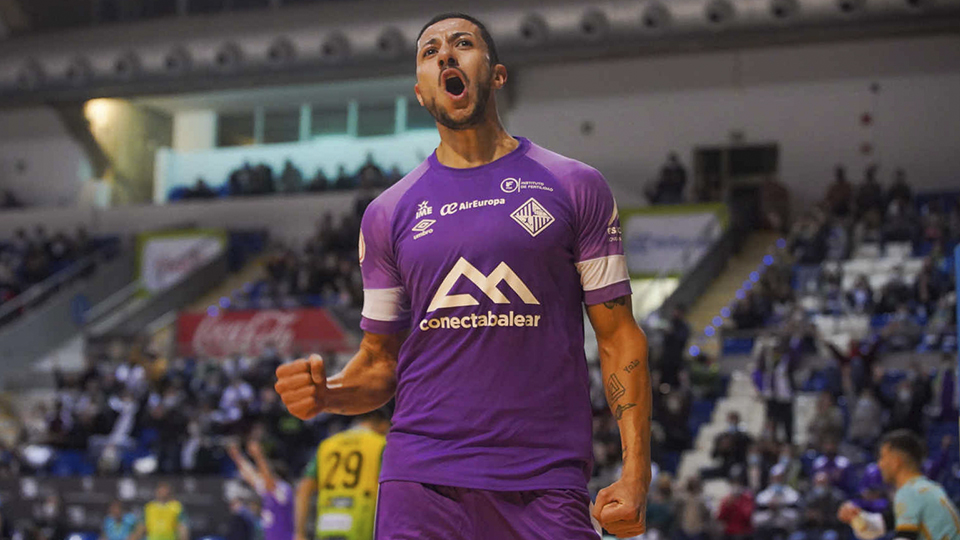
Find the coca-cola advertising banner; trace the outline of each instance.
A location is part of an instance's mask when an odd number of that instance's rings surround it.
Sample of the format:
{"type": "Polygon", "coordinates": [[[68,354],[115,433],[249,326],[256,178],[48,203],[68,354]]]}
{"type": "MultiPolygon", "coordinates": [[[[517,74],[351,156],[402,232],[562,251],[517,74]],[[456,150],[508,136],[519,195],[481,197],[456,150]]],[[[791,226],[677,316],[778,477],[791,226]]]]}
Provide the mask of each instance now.
{"type": "Polygon", "coordinates": [[[202,313],[183,313],[179,315],[177,325],[177,343],[181,354],[209,357],[225,357],[238,353],[251,356],[259,355],[266,345],[273,345],[283,354],[288,355],[297,352],[346,351],[354,348],[348,335],[328,312],[320,307],[311,309],[226,311],[213,316],[202,313]]]}

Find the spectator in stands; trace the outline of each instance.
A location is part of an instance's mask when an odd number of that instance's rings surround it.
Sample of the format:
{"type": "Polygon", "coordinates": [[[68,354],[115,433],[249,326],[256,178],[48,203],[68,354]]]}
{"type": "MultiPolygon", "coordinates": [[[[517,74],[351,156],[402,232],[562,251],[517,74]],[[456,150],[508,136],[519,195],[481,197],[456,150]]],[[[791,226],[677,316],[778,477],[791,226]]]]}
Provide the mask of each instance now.
{"type": "Polygon", "coordinates": [[[658,401],[663,403],[662,407],[655,406],[660,423],[663,427],[664,437],[663,444],[665,450],[672,452],[681,452],[689,448],[692,443],[690,431],[688,424],[692,402],[692,396],[689,389],[689,381],[687,384],[672,388],[670,392],[661,395],[661,391],[655,391],[655,395],[661,397],[658,401]]]}
{"type": "Polygon", "coordinates": [[[646,196],[651,204],[676,204],[684,202],[684,191],[687,180],[687,172],[681,163],[676,153],[669,153],[667,161],[661,169],[659,177],[656,183],[653,187],[646,190],[646,196]]]}
{"type": "Polygon", "coordinates": [[[711,454],[714,459],[720,461],[719,465],[715,468],[704,470],[702,474],[704,478],[728,477],[735,466],[739,466],[741,473],[747,462],[747,451],[752,443],[752,438],[742,427],[740,414],[734,410],[727,414],[727,429],[715,437],[711,454]]]}
{"type": "Polygon", "coordinates": [[[920,341],[923,330],[917,322],[906,303],[904,303],[899,306],[894,314],[890,316],[887,323],[881,331],[881,335],[885,341],[889,350],[894,351],[898,351],[913,350],[920,341]]]}
{"type": "Polygon", "coordinates": [[[842,412],[833,400],[833,396],[828,392],[822,392],[818,395],[815,414],[808,427],[808,441],[811,447],[819,451],[823,450],[822,444],[826,440],[842,440],[844,436],[844,420],[842,412]]]}
{"type": "Polygon", "coordinates": [[[107,515],[104,520],[100,538],[102,540],[129,540],[129,538],[136,528],[138,521],[136,515],[131,512],[123,512],[122,502],[119,500],[115,500],[110,503],[107,515]]]}
{"type": "Polygon", "coordinates": [[[371,188],[384,187],[386,184],[386,177],[381,169],[375,162],[372,154],[368,153],[364,164],[358,172],[358,177],[359,187],[364,188],[371,188]]]}
{"type": "Polygon", "coordinates": [[[231,195],[235,196],[252,194],[254,187],[254,172],[253,168],[249,162],[245,162],[240,168],[231,173],[228,182],[231,195]]]}
{"type": "Polygon", "coordinates": [[[20,208],[24,206],[22,202],[17,198],[11,190],[5,188],[0,196],[0,209],[9,209],[20,208]]]}
{"type": "Polygon", "coordinates": [[[891,277],[884,286],[881,291],[881,297],[877,312],[882,313],[894,313],[901,305],[908,305],[914,301],[914,290],[907,282],[904,276],[904,271],[902,265],[898,265],[893,268],[891,277]]]}
{"type": "Polygon", "coordinates": [[[679,384],[679,376],[684,364],[684,355],[691,332],[689,325],[685,319],[685,306],[678,304],[672,309],[669,325],[663,334],[662,356],[660,364],[661,382],[675,388],[679,384]]]}
{"type": "Polygon", "coordinates": [[[687,479],[684,493],[681,496],[678,507],[676,534],[680,540],[707,540],[711,518],[710,509],[703,494],[702,483],[700,477],[694,476],[687,479]]]}
{"type": "Polygon", "coordinates": [[[723,540],[751,540],[754,532],[752,518],[755,506],[753,496],[744,484],[742,468],[736,467],[730,473],[731,492],[722,501],[719,507],[718,519],[723,525],[723,540]]]}
{"type": "Polygon", "coordinates": [[[46,498],[41,509],[39,519],[36,520],[36,526],[43,540],[66,540],[70,531],[69,524],[64,506],[60,496],[56,494],[52,494],[46,498]]]}
{"type": "Polygon", "coordinates": [[[880,211],[873,209],[863,214],[854,227],[853,240],[853,246],[854,250],[867,244],[875,244],[879,246],[884,241],[883,225],[880,211]]]}
{"type": "Polygon", "coordinates": [[[399,165],[394,164],[390,170],[387,175],[387,180],[390,185],[393,185],[403,177],[403,174],[400,169],[399,165]]]}
{"type": "Polygon", "coordinates": [[[881,213],[884,211],[884,205],[883,190],[876,178],[878,167],[877,165],[871,165],[866,168],[863,182],[858,186],[856,196],[856,202],[857,216],[859,217],[870,211],[875,210],[881,213]]]}
{"type": "Polygon", "coordinates": [[[813,460],[812,467],[815,474],[821,472],[828,475],[831,485],[846,492],[851,490],[851,481],[850,472],[851,464],[848,458],[838,454],[839,442],[838,440],[825,439],[822,444],[822,452],[813,460]]]}
{"type": "Polygon", "coordinates": [[[794,226],[791,235],[792,240],[789,249],[792,256],[798,264],[807,265],[821,264],[826,255],[826,231],[822,216],[813,212],[808,212],[803,215],[794,226]]]}
{"type": "Polygon", "coordinates": [[[746,464],[744,470],[747,487],[754,493],[759,493],[768,482],[768,473],[771,466],[769,455],[765,455],[763,451],[765,445],[758,442],[750,445],[746,458],[746,464]]]}
{"type": "Polygon", "coordinates": [[[671,538],[677,517],[678,511],[678,501],[674,498],[672,485],[673,477],[667,472],[660,472],[657,476],[647,501],[646,514],[647,531],[657,531],[662,538],[671,538]]]}
{"type": "Polygon", "coordinates": [[[803,533],[803,540],[835,540],[843,528],[843,524],[837,519],[837,511],[845,499],[844,493],[831,485],[829,476],[822,471],[814,475],[812,488],[804,495],[802,503],[802,516],[800,527],[803,533]]]}
{"type": "Polygon", "coordinates": [[[303,176],[300,170],[294,165],[289,158],[285,162],[284,167],[278,179],[277,191],[283,193],[295,193],[303,190],[303,176]]]}
{"type": "Polygon", "coordinates": [[[845,217],[851,214],[853,197],[853,187],[847,179],[845,167],[837,165],[834,171],[835,178],[833,183],[829,187],[822,203],[824,208],[832,215],[840,217],[845,217]]]}
{"type": "MultiPolygon", "coordinates": [[[[917,237],[917,219],[910,204],[898,199],[891,202],[890,206],[887,208],[882,229],[884,242],[911,242],[917,237]]],[[[939,231],[939,228],[933,226],[930,231],[939,231]]]]}
{"type": "Polygon", "coordinates": [[[316,173],[306,188],[308,192],[325,192],[329,187],[329,180],[322,168],[318,168],[316,173]]]}
{"type": "Polygon", "coordinates": [[[932,390],[930,415],[938,422],[945,422],[956,423],[958,418],[958,410],[956,368],[955,358],[952,354],[944,352],[941,356],[941,363],[931,385],[932,390]]]}
{"type": "Polygon", "coordinates": [[[209,186],[203,178],[198,178],[193,188],[187,191],[183,197],[185,200],[190,199],[195,199],[199,200],[216,198],[217,196],[216,192],[209,186]]]}
{"type": "Polygon", "coordinates": [[[942,296],[946,294],[950,288],[949,278],[942,273],[936,268],[932,257],[926,257],[923,261],[923,265],[920,272],[917,276],[914,285],[914,297],[925,314],[932,314],[936,308],[936,304],[942,296]]]}
{"type": "Polygon", "coordinates": [[[905,171],[901,168],[895,169],[894,179],[886,195],[886,200],[888,205],[894,201],[901,201],[907,204],[911,203],[913,199],[912,189],[907,182],[905,171]]]}
{"type": "Polygon", "coordinates": [[[753,518],[753,524],[758,538],[773,540],[777,539],[784,540],[796,529],[800,522],[800,493],[784,483],[784,466],[777,464],[770,470],[770,485],[756,496],[756,508],[753,518]]]}
{"type": "MultiPolygon", "coordinates": [[[[922,241],[932,244],[944,239],[948,232],[948,217],[942,200],[935,200],[923,206],[920,222],[920,235],[922,241]]],[[[910,208],[909,205],[904,204],[905,208],[910,208]]]]}
{"type": "Polygon", "coordinates": [[[852,288],[847,293],[847,303],[851,311],[855,314],[872,314],[874,310],[874,293],[866,276],[861,274],[857,278],[852,288]]]}
{"type": "Polygon", "coordinates": [[[752,290],[747,290],[742,297],[735,302],[730,319],[738,330],[745,330],[756,329],[762,327],[765,321],[769,311],[764,298],[756,293],[752,290]]]}
{"type": "Polygon", "coordinates": [[[879,399],[887,411],[889,417],[886,427],[886,431],[892,431],[898,429],[905,429],[920,435],[924,434],[924,409],[930,398],[930,381],[926,376],[919,372],[919,368],[915,368],[911,376],[902,380],[896,385],[895,393],[892,397],[882,390],[878,394],[879,399]]]}
{"type": "Polygon", "coordinates": [[[826,260],[836,261],[843,260],[849,257],[851,241],[847,222],[838,218],[830,218],[827,223],[825,239],[825,256],[826,260]]]}
{"type": "MultiPolygon", "coordinates": [[[[883,411],[882,406],[876,396],[877,391],[872,385],[862,389],[855,401],[848,399],[848,403],[854,403],[850,416],[850,425],[848,437],[851,442],[865,449],[872,448],[882,433],[882,417],[883,411]]],[[[851,383],[844,386],[852,387],[851,383]]]]}
{"type": "Polygon", "coordinates": [[[261,163],[254,168],[253,173],[253,179],[252,194],[261,195],[274,193],[276,189],[273,172],[271,168],[265,163],[261,163]]]}
{"type": "Polygon", "coordinates": [[[770,175],[765,177],[760,189],[760,205],[764,228],[775,231],[787,232],[790,221],[790,193],[786,186],[774,176],[770,175]]]}
{"type": "Polygon", "coordinates": [[[338,167],[338,173],[334,185],[335,189],[341,190],[352,189],[358,186],[355,178],[347,173],[344,165],[340,164],[338,167]]]}
{"type": "Polygon", "coordinates": [[[796,347],[791,348],[789,343],[784,339],[780,339],[772,346],[762,347],[759,352],[754,380],[759,382],[758,389],[766,401],[767,405],[767,419],[773,423],[775,440],[782,441],[792,444],[794,425],[795,373],[798,366],[799,352],[796,347]],[[778,434],[783,431],[783,438],[778,434]]]}

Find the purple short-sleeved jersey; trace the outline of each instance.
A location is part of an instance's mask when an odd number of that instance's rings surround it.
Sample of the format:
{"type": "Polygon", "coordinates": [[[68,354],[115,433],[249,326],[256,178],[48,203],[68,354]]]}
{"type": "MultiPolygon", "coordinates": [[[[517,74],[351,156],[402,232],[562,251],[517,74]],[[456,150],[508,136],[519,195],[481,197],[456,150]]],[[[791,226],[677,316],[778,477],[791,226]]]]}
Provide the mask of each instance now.
{"type": "Polygon", "coordinates": [[[494,162],[471,169],[455,169],[439,164],[435,154],[375,200],[366,211],[361,227],[360,256],[364,287],[362,330],[380,334],[411,330],[398,356],[396,408],[383,459],[381,480],[411,481],[488,490],[585,489],[592,468],[591,413],[587,367],[584,354],[582,303],[597,304],[630,294],[617,208],[606,181],[595,169],[519,138],[519,148],[494,162]]]}
{"type": "Polygon", "coordinates": [[[277,479],[274,491],[267,491],[264,486],[257,486],[258,493],[261,497],[262,506],[261,519],[264,535],[264,540],[292,540],[294,533],[294,493],[289,483],[277,479]]]}

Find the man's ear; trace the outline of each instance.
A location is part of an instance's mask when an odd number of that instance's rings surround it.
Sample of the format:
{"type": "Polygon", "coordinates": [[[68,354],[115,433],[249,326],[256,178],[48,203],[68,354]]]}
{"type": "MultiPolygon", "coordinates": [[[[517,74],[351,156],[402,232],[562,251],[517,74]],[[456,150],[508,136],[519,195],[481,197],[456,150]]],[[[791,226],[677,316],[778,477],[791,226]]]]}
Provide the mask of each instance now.
{"type": "Polygon", "coordinates": [[[424,102],[420,92],[418,82],[414,87],[415,94],[418,101],[421,106],[424,106],[424,102]]]}
{"type": "Polygon", "coordinates": [[[500,64],[496,64],[493,68],[494,73],[493,80],[494,87],[498,90],[503,88],[507,81],[508,76],[507,69],[504,65],[500,64]]]}

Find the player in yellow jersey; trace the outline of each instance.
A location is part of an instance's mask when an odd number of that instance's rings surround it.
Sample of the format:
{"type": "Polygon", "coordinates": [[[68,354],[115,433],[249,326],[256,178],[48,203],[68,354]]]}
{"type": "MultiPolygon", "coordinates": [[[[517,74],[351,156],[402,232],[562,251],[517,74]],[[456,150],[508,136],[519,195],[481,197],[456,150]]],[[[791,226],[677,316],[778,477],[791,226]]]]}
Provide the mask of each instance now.
{"type": "Polygon", "coordinates": [[[140,540],[145,533],[147,540],[189,540],[189,534],[185,514],[181,503],[173,498],[170,486],[165,482],[161,482],[156,489],[156,499],[146,504],[144,510],[144,519],[135,532],[130,536],[131,540],[140,540]]]}
{"type": "Polygon", "coordinates": [[[386,442],[385,435],[390,428],[389,413],[382,408],[361,416],[354,427],[327,438],[319,446],[315,456],[306,469],[297,489],[295,511],[295,540],[306,540],[306,527],[310,502],[316,492],[317,516],[316,538],[324,540],[372,540],[382,454],[386,442]]]}

